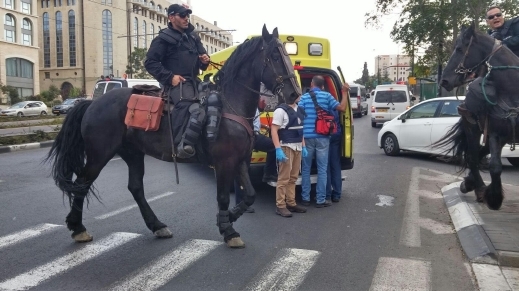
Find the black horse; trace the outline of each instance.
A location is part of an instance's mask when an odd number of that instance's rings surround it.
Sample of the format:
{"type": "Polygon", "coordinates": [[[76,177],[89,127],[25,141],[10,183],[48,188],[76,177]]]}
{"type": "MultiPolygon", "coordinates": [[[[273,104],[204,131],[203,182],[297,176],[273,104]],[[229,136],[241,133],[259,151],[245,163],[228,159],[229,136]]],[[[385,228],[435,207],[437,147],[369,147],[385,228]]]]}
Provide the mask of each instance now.
{"type": "MultiPolygon", "coordinates": [[[[71,209],[66,218],[67,228],[72,231],[72,238],[78,242],[87,242],[93,239],[82,223],[82,212],[84,200],[90,195],[98,196],[92,185],[101,171],[116,153],[126,162],[129,168],[128,188],[138,205],[147,227],[159,238],[171,238],[173,233],[156,216],[145,199],[143,184],[144,168],[144,156],[148,155],[164,161],[173,162],[173,155],[170,140],[168,118],[162,117],[159,131],[145,131],[126,127],[124,122],[129,98],[133,92],[130,87],[110,91],[95,101],[81,102],[68,113],[61,130],[45,160],[52,162],[52,174],[56,184],[69,199],[71,209]]],[[[252,126],[259,100],[259,91],[261,82],[275,94],[281,103],[288,96],[301,96],[301,89],[296,81],[293,66],[275,28],[271,35],[264,25],[261,36],[252,38],[238,46],[215,77],[221,92],[223,106],[217,139],[211,142],[204,138],[198,146],[209,156],[216,173],[218,206],[217,223],[220,233],[229,247],[239,248],[245,245],[232,225],[255,200],[255,192],[249,178],[246,160],[250,157],[254,137],[252,126]],[[229,210],[230,196],[229,191],[236,175],[239,179],[240,185],[244,188],[245,196],[242,203],[229,210]]]]}
{"type": "Polygon", "coordinates": [[[434,146],[448,146],[448,152],[453,151],[453,158],[461,162],[462,168],[460,172],[468,168],[469,172],[460,186],[460,191],[466,193],[475,190],[477,201],[486,203],[490,209],[497,210],[501,207],[504,198],[500,175],[502,171],[501,156],[502,147],[509,143],[514,148],[518,132],[515,126],[519,111],[519,101],[517,87],[519,80],[519,59],[516,55],[497,40],[475,29],[474,22],[469,28],[463,28],[456,40],[455,48],[442,75],[441,86],[449,91],[470,81],[473,76],[477,77],[470,85],[463,105],[458,109],[462,117],[434,146]],[[483,160],[489,153],[491,156],[489,162],[489,170],[491,177],[491,183],[487,188],[479,172],[483,160]],[[484,139],[482,146],[480,141],[482,134],[484,139]]]}

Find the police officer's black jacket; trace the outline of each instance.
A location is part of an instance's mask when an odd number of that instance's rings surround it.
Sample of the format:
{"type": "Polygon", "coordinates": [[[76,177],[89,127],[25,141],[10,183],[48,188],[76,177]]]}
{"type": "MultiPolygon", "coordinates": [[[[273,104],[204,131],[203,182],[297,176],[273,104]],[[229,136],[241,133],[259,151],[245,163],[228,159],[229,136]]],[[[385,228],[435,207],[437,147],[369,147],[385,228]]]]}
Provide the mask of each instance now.
{"type": "Polygon", "coordinates": [[[502,40],[502,43],[505,45],[519,57],[519,17],[515,17],[517,18],[510,19],[504,22],[502,26],[494,31],[490,30],[488,32],[489,34],[494,36],[497,39],[502,40]]]}
{"type": "Polygon", "coordinates": [[[158,81],[165,86],[171,86],[173,75],[180,75],[189,80],[193,80],[199,75],[199,69],[204,70],[209,66],[202,64],[199,59],[199,55],[207,53],[199,37],[194,31],[194,26],[190,23],[188,28],[182,33],[172,27],[171,23],[168,23],[168,28],[162,29],[157,37],[155,37],[151,43],[146,56],[146,60],[144,64],[147,71],[158,81]]]}

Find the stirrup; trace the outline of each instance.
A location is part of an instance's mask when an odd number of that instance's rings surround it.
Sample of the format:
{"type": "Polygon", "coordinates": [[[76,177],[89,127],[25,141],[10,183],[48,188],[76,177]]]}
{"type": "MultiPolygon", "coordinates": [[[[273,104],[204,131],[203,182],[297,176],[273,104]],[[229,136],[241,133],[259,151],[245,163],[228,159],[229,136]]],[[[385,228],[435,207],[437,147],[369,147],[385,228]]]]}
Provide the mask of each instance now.
{"type": "Polygon", "coordinates": [[[184,143],[181,143],[177,148],[177,157],[185,159],[190,158],[194,156],[196,152],[194,148],[194,146],[190,145],[184,145],[184,143]],[[192,148],[193,149],[192,153],[190,153],[186,152],[184,148],[186,146],[188,146],[192,148]]]}

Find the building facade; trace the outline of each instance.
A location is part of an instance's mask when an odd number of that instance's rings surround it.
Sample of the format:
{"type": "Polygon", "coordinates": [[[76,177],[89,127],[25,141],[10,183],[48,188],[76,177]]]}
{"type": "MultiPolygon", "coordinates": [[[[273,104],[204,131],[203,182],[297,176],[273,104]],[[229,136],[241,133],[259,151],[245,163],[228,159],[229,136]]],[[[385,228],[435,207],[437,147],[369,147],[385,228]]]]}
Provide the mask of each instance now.
{"type": "MultiPolygon", "coordinates": [[[[3,32],[0,36],[0,84],[15,87],[20,97],[26,97],[38,94],[40,89],[39,80],[39,48],[38,33],[39,19],[34,0],[0,0],[0,14],[3,25],[3,32]]],[[[0,100],[2,104],[8,102],[7,97],[0,92],[0,100]]]]}
{"type": "Polygon", "coordinates": [[[381,76],[385,76],[386,72],[388,77],[394,82],[407,82],[408,77],[410,76],[412,63],[411,57],[408,55],[396,54],[398,55],[379,55],[375,57],[375,73],[380,72],[381,76]]]}
{"type": "MultiPolygon", "coordinates": [[[[167,10],[170,4],[178,3],[189,7],[189,3],[183,3],[179,0],[43,0],[38,0],[40,6],[39,17],[41,24],[40,35],[42,35],[40,42],[40,82],[42,90],[46,90],[50,85],[54,85],[61,89],[63,97],[67,97],[69,91],[72,87],[84,89],[85,94],[91,95],[96,81],[102,76],[125,77],[128,63],[128,57],[135,48],[148,48],[151,42],[161,29],[166,28],[168,23],[167,10]]],[[[200,34],[206,47],[220,50],[228,43],[232,44],[232,39],[226,42],[221,29],[192,14],[191,21],[194,25],[200,27],[200,34]],[[213,31],[212,37],[205,37],[213,31]]]]}

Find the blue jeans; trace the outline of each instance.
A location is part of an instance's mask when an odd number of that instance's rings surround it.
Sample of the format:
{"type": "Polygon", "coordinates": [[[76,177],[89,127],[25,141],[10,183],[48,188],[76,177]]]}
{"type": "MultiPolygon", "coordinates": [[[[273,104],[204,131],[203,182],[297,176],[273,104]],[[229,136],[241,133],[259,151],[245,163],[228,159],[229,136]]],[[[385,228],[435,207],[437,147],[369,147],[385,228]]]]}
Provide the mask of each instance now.
{"type": "Polygon", "coordinates": [[[330,140],[327,136],[323,138],[315,138],[305,139],[305,145],[308,152],[308,156],[302,159],[302,180],[301,184],[302,188],[302,201],[310,201],[310,191],[311,187],[310,174],[312,164],[312,160],[315,154],[316,166],[317,164],[318,177],[316,187],[316,199],[318,204],[321,204],[325,202],[326,194],[327,174],[327,170],[329,150],[329,144],[330,140]]]}
{"type": "Polygon", "coordinates": [[[333,198],[336,199],[341,199],[342,186],[341,165],[340,159],[341,149],[340,150],[341,142],[341,134],[337,134],[330,137],[329,154],[328,167],[327,176],[326,197],[327,201],[333,198]]]}

